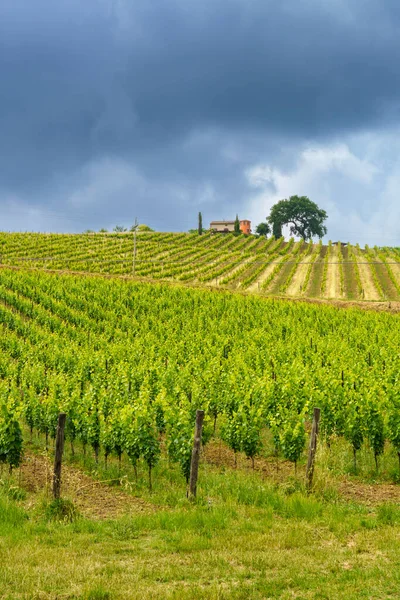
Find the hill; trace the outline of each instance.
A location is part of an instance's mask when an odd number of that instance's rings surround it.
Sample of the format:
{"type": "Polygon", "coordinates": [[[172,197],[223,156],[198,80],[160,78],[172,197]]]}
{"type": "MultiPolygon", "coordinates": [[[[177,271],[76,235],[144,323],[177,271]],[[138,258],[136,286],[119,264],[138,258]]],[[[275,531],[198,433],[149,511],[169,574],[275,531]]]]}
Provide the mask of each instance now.
{"type": "Polygon", "coordinates": [[[152,280],[185,282],[191,284],[245,290],[259,294],[295,297],[374,301],[400,300],[400,250],[396,248],[361,248],[357,245],[306,243],[282,239],[213,234],[205,234],[142,232],[137,235],[136,259],[133,255],[133,233],[107,234],[56,234],[0,233],[0,260],[2,265],[125,275],[133,274],[138,277],[152,280]]]}
{"type": "MultiPolygon", "coordinates": [[[[359,600],[361,588],[365,598],[398,598],[400,500],[399,475],[400,440],[398,388],[400,324],[396,315],[261,297],[261,293],[216,293],[212,290],[112,277],[88,277],[19,268],[22,264],[129,272],[132,267],[132,236],[28,236],[3,236],[3,260],[15,261],[18,269],[0,268],[0,538],[4,549],[0,579],[2,598],[100,600],[151,599],[213,600],[317,598],[359,600]],[[59,413],[67,414],[60,498],[51,499],[51,472],[59,413]],[[205,411],[196,499],[187,497],[191,468],[194,423],[197,409],[205,411]],[[321,415],[312,490],[306,481],[310,429],[315,406],[321,415]]],[[[310,284],[328,285],[333,248],[244,238],[170,236],[139,238],[137,270],[164,268],[173,253],[189,256],[168,262],[194,286],[193,271],[230,263],[227,273],[250,269],[252,261],[261,268],[248,289],[268,270],[278,280],[290,263],[285,282],[291,282],[304,261],[310,284]]]]}

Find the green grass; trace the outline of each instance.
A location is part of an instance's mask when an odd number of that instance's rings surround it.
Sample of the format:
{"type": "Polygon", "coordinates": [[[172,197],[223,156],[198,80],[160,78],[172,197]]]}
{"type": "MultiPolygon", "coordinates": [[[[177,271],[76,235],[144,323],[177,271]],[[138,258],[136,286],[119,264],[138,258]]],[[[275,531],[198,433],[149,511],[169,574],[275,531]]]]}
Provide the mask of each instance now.
{"type": "MultiPolygon", "coordinates": [[[[31,502],[31,494],[17,493],[18,473],[10,480],[4,478],[0,490],[0,599],[7,599],[161,599],[242,599],[259,600],[267,598],[338,599],[380,599],[397,598],[400,581],[400,506],[386,503],[371,507],[342,500],[335,487],[335,472],[350,464],[346,446],[338,445],[333,452],[321,447],[316,466],[316,492],[311,495],[304,494],[303,477],[288,476],[280,485],[256,472],[201,464],[198,501],[194,504],[185,499],[185,485],[177,468],[159,469],[152,495],[147,490],[144,468],[140,470],[138,483],[132,483],[132,474],[124,461],[123,468],[131,485],[127,489],[153,503],[157,509],[145,514],[124,515],[116,519],[101,521],[84,518],[73,510],[70,499],[54,504],[43,494],[34,506],[31,502]]],[[[360,453],[360,478],[367,477],[371,466],[368,448],[360,453]]],[[[85,469],[101,479],[105,473],[87,456],[85,469]]],[[[112,460],[108,476],[115,474],[116,464],[112,460]]],[[[80,454],[74,461],[83,464],[80,454]]]]}
{"type": "Polygon", "coordinates": [[[188,506],[173,510],[161,510],[152,515],[125,517],[112,521],[100,522],[78,519],[72,523],[52,522],[39,517],[31,519],[9,499],[0,501],[1,566],[0,579],[2,598],[211,598],[348,598],[395,598],[400,580],[399,570],[400,552],[398,542],[400,511],[395,506],[383,506],[373,513],[357,506],[330,504],[296,493],[288,497],[269,491],[261,506],[243,505],[232,498],[218,506],[188,506]]]}

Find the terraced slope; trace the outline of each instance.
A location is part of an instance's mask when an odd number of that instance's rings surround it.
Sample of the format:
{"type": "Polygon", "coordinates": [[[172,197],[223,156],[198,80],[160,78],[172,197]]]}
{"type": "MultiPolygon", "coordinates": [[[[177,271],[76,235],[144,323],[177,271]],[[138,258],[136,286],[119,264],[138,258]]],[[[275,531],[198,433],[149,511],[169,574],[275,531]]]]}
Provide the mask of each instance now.
{"type": "Polygon", "coordinates": [[[134,257],[133,233],[111,234],[58,234],[0,233],[0,261],[2,265],[68,271],[129,275],[156,280],[178,281],[190,284],[244,290],[258,294],[297,297],[377,301],[400,300],[400,250],[395,248],[361,248],[357,245],[307,244],[290,240],[215,234],[157,233],[143,232],[137,234],[136,257],[134,257]]]}

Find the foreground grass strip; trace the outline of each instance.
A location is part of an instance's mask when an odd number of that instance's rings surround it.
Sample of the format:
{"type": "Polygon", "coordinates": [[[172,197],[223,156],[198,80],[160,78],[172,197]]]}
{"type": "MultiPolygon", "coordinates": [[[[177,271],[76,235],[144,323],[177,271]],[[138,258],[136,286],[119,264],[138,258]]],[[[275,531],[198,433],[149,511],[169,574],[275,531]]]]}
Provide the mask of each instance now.
{"type": "Polygon", "coordinates": [[[395,598],[400,584],[400,548],[398,543],[400,512],[398,507],[384,505],[373,512],[353,504],[330,504],[298,492],[288,496],[252,476],[228,476],[227,486],[221,485],[221,495],[211,499],[203,496],[195,507],[185,504],[173,510],[161,509],[152,514],[139,515],[100,522],[79,518],[71,523],[50,520],[47,512],[32,514],[25,511],[4,495],[0,495],[0,582],[2,598],[34,598],[117,599],[202,599],[323,598],[330,599],[395,598]]]}

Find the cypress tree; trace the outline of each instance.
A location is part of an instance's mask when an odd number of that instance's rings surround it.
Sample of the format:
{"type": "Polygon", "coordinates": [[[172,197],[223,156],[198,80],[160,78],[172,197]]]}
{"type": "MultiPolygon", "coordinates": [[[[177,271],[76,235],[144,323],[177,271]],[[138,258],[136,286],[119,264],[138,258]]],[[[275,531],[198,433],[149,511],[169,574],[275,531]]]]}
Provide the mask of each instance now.
{"type": "Polygon", "coordinates": [[[198,214],[198,234],[201,235],[202,235],[203,230],[202,223],[202,214],[200,211],[198,214]]]}

